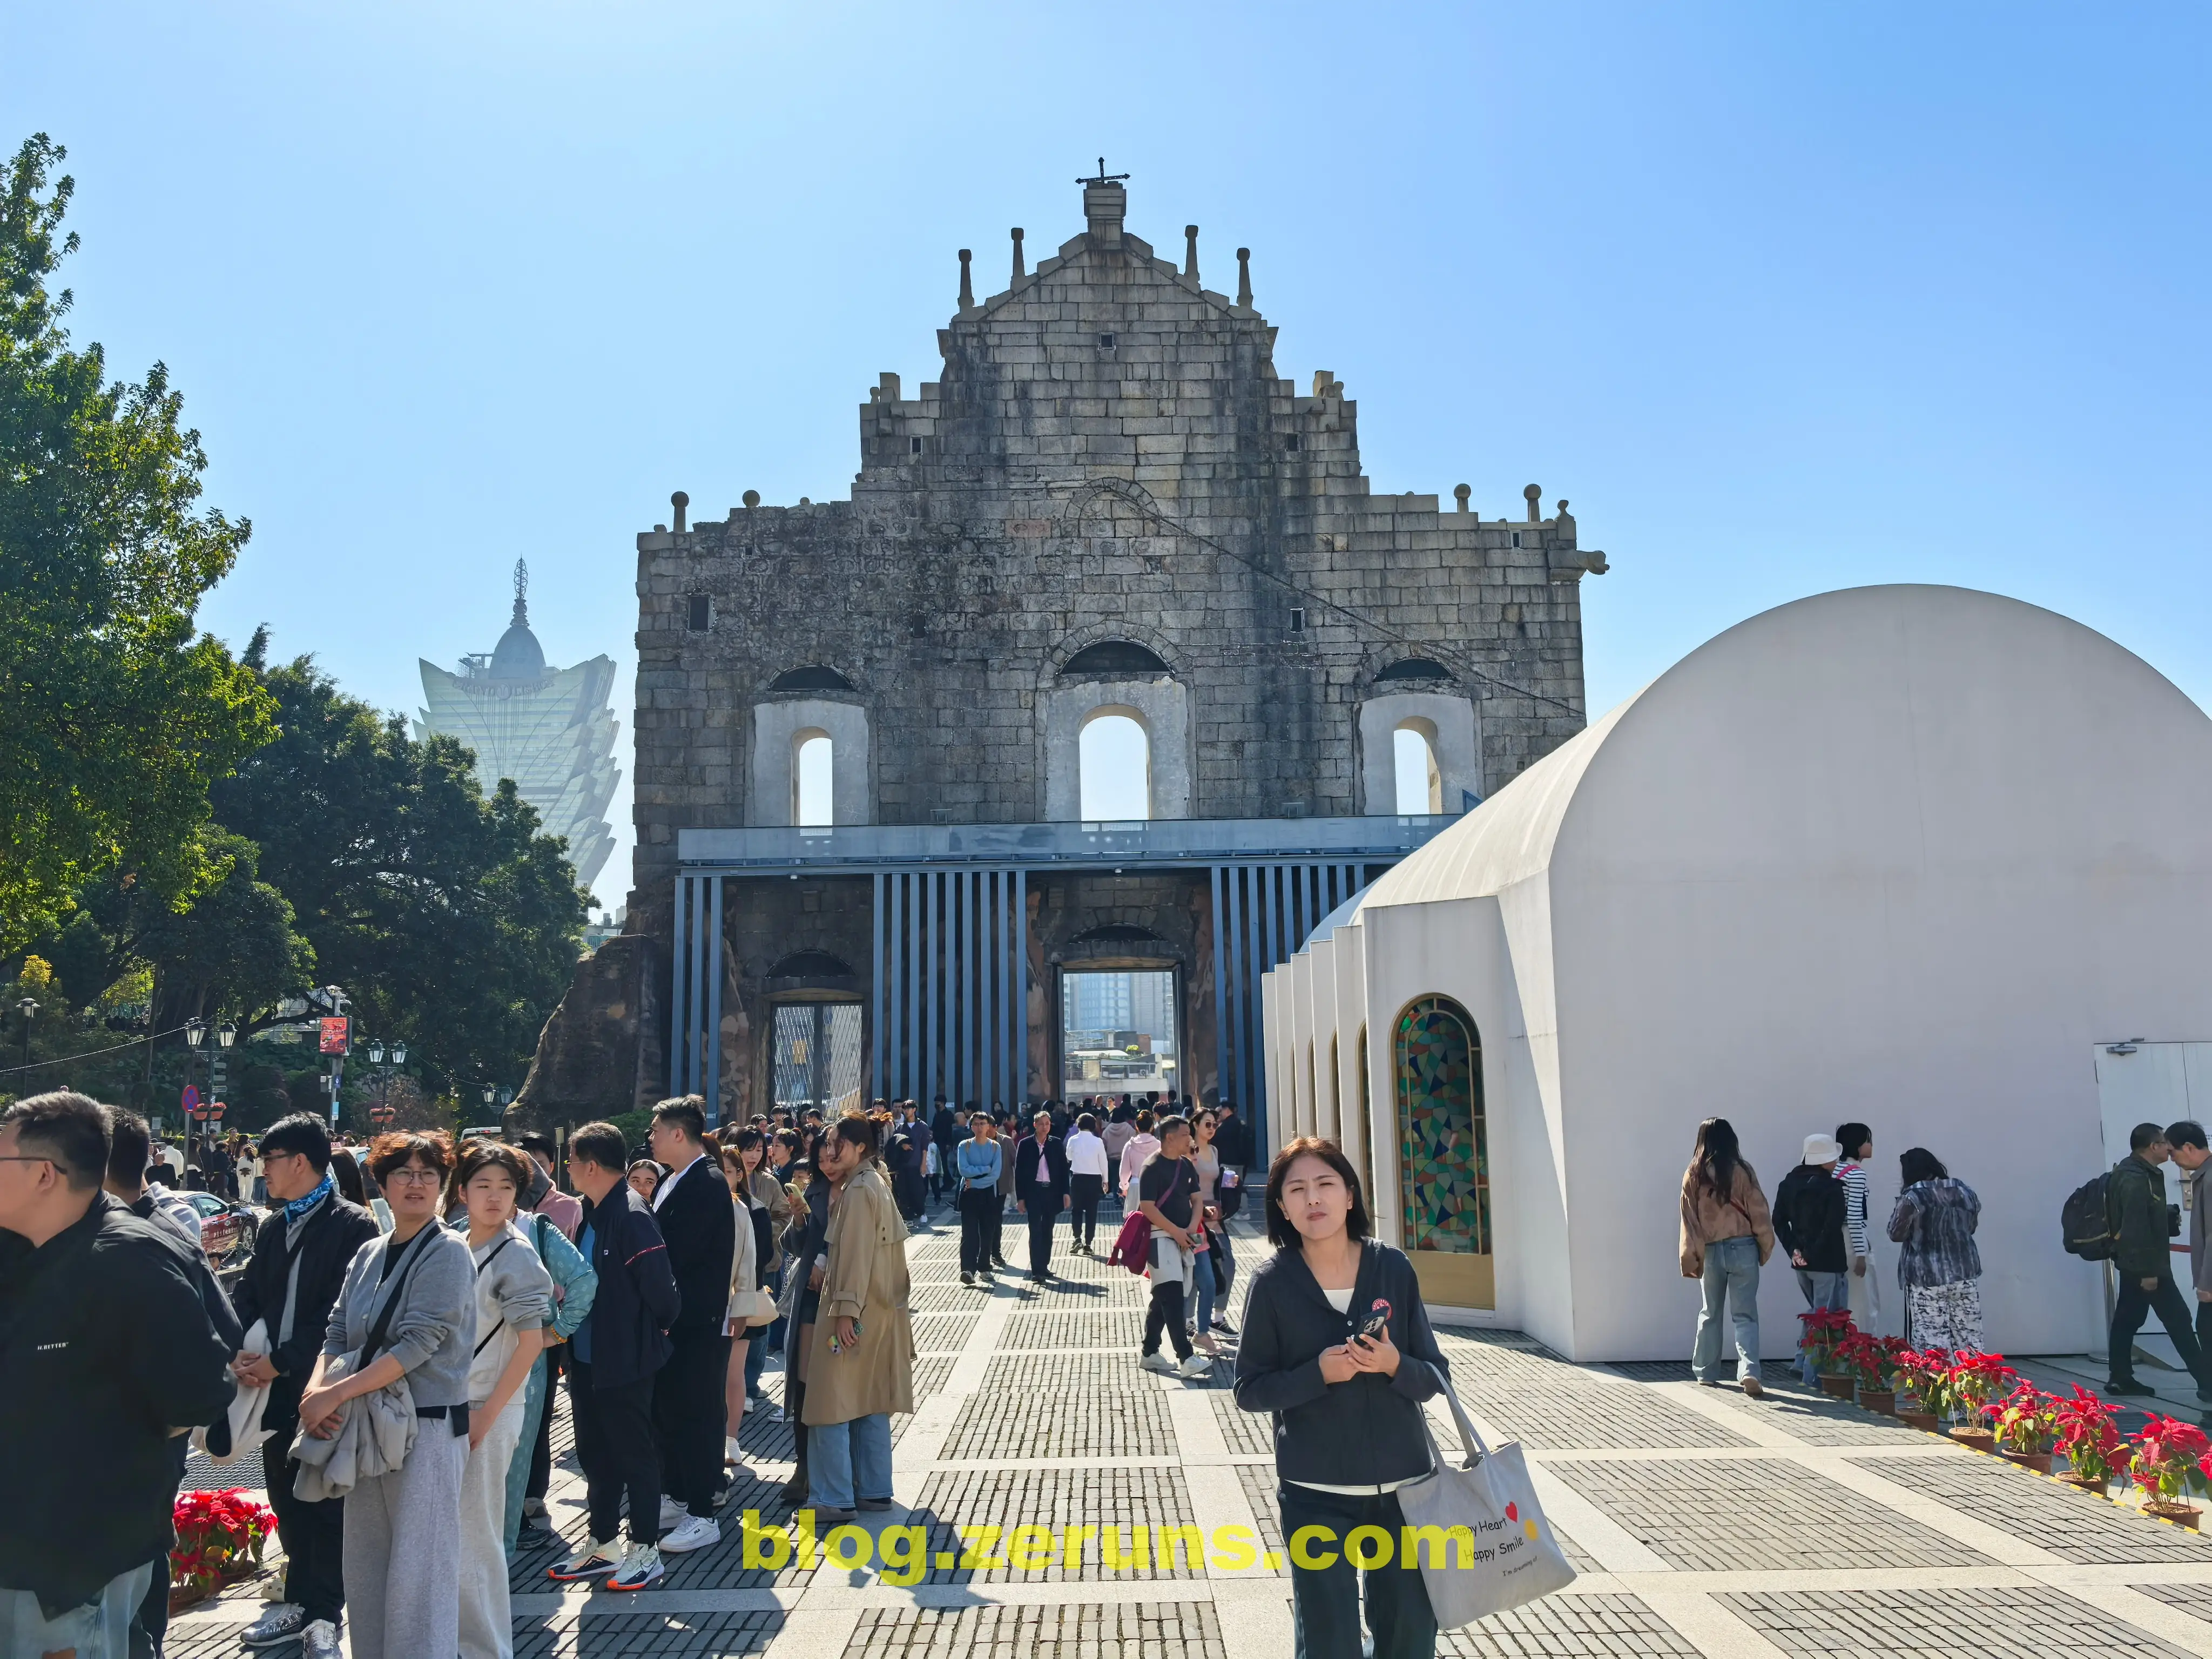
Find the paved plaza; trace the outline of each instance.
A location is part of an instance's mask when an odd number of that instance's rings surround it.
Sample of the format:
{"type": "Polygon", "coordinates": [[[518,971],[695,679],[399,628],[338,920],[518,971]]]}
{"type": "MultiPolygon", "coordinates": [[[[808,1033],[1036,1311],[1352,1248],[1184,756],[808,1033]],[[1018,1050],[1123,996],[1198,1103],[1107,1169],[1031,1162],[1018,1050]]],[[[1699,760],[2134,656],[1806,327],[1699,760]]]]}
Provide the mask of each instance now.
{"type": "MultiPolygon", "coordinates": [[[[769,1655],[773,1659],[1288,1659],[1288,1568],[1162,1546],[1145,1559],[1130,1529],[1249,1529],[1264,1552],[1279,1552],[1266,1420],[1235,1408],[1227,1360],[1202,1384],[1146,1373],[1136,1365],[1144,1286],[1126,1272],[1060,1250],[1060,1282],[1041,1289],[1008,1273],[989,1291],[958,1285],[956,1235],[941,1221],[910,1240],[917,1341],[914,1413],[895,1420],[897,1508],[869,1531],[922,1528],[927,1543],[895,1586],[868,1568],[803,1565],[758,1535],[748,1565],[741,1512],[757,1508],[765,1528],[787,1518],[775,1491],[790,1473],[791,1429],[756,1413],[741,1435],[751,1476],[733,1486],[718,1547],[670,1559],[665,1584],[637,1595],[555,1587],[544,1577],[556,1547],[526,1548],[514,1573],[517,1656],[769,1655]],[[1113,1535],[1115,1565],[1097,1540],[1064,1541],[1086,1526],[1113,1535]]],[[[1895,1424],[1778,1385],[1763,1402],[1695,1386],[1685,1364],[1571,1365],[1512,1331],[1454,1328],[1441,1334],[1460,1393],[1486,1434],[1524,1445],[1541,1498],[1581,1577],[1560,1595],[1442,1638],[1440,1653],[1482,1659],[1612,1656],[2212,1656],[2212,1541],[1895,1424]]],[[[236,1632],[261,1604],[245,1590],[179,1619],[169,1650],[179,1659],[241,1653],[236,1632]]],[[[565,1540],[580,1537],[581,1499],[562,1413],[552,1508],[565,1540]]],[[[1239,1255],[1249,1267],[1268,1248],[1239,1219],[1239,1255]]],[[[1026,1234],[1008,1224],[1009,1259],[1023,1261],[1026,1234]]]]}

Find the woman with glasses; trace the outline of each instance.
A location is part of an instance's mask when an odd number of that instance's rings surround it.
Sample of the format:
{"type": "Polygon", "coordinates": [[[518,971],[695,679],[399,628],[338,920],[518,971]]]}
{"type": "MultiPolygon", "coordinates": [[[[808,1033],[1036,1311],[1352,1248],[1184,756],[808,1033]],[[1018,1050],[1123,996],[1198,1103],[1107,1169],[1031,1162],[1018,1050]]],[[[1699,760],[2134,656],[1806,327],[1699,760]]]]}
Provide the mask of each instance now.
{"type": "Polygon", "coordinates": [[[393,1231],[362,1246],[351,1261],[299,1414],[303,1431],[323,1439],[336,1435],[354,1401],[404,1381],[416,1420],[415,1440],[399,1468],[357,1480],[343,1504],[343,1575],[353,1659],[410,1659],[459,1651],[462,1484],[470,1450],[469,1376],[476,1340],[476,1266],[465,1237],[438,1224],[442,1188],[455,1163],[451,1139],[442,1132],[387,1133],[370,1148],[369,1166],[393,1211],[393,1231]],[[373,1328],[383,1325],[381,1345],[366,1353],[373,1328]]]}

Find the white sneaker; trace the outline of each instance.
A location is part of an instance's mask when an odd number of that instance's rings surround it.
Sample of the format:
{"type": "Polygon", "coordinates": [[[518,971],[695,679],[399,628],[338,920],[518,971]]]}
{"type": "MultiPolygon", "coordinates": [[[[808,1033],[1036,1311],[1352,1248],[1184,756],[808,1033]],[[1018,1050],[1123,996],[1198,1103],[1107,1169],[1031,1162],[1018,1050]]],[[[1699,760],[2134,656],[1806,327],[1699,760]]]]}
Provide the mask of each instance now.
{"type": "Polygon", "coordinates": [[[240,1640],[250,1648],[292,1644],[301,1639],[306,1623],[303,1606],[280,1601],[268,1608],[261,1617],[251,1624],[241,1632],[240,1640]]]}
{"type": "Polygon", "coordinates": [[[1212,1360],[1204,1354],[1194,1352],[1182,1362],[1176,1370],[1178,1376],[1187,1378],[1193,1378],[1206,1375],[1211,1370],[1212,1360]]]}
{"type": "Polygon", "coordinates": [[[651,1545],[633,1545],[626,1553],[620,1566],[607,1581],[607,1588],[612,1591],[635,1591],[662,1579],[665,1572],[659,1549],[651,1545]]]}
{"type": "Polygon", "coordinates": [[[659,1529],[665,1531],[680,1526],[689,1516],[689,1511],[665,1495],[660,1499],[659,1519],[659,1529]]]}
{"type": "Polygon", "coordinates": [[[613,1540],[589,1540],[567,1559],[547,1570],[549,1577],[560,1582],[580,1581],[617,1571],[624,1557],[613,1540]]]}
{"type": "Polygon", "coordinates": [[[742,1458],[738,1441],[735,1436],[726,1436],[726,1439],[725,1455],[726,1466],[736,1466],[742,1462],[742,1458]]]}
{"type": "Polygon", "coordinates": [[[328,1620],[316,1620],[307,1624],[302,1635],[301,1650],[301,1659],[343,1659],[336,1625],[328,1620]]]}
{"type": "Polygon", "coordinates": [[[1166,1374],[1174,1374],[1176,1368],[1175,1363],[1158,1352],[1142,1355],[1140,1361],[1140,1368],[1152,1371],[1166,1374]]]}
{"type": "Polygon", "coordinates": [[[718,1522],[709,1518],[688,1515],[678,1525],[659,1540],[659,1549],[662,1553],[672,1554],[685,1553],[720,1541],[720,1534],[718,1522]]]}

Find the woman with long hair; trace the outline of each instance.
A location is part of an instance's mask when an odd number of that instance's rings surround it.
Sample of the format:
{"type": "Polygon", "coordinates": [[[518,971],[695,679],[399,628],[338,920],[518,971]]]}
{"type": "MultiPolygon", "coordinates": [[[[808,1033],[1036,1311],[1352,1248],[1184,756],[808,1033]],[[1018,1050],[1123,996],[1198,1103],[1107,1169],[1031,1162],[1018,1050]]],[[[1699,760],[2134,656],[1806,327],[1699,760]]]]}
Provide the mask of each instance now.
{"type": "Polygon", "coordinates": [[[1906,1340],[1917,1347],[1979,1351],[1983,1341],[1982,1308],[1978,1283],[1982,1267],[1975,1237],[1981,1203],[1972,1188],[1953,1176],[1931,1151],[1914,1146],[1900,1156],[1901,1192],[1888,1224],[1888,1237],[1902,1246],[1898,1278],[1906,1302],[1906,1340]]]}
{"type": "Polygon", "coordinates": [[[750,1327],[749,1308],[760,1287],[758,1267],[758,1235],[753,1219],[757,1205],[751,1196],[744,1158],[732,1139],[720,1148],[719,1160],[737,1212],[728,1304],[723,1325],[731,1342],[725,1378],[726,1441],[724,1462],[726,1468],[742,1466],[738,1431],[747,1407],[746,1382],[749,1352],[759,1346],[750,1327]]]}
{"type": "Polygon", "coordinates": [[[1772,1253],[1775,1240],[1768,1205],[1751,1166],[1741,1158],[1737,1135],[1727,1120],[1715,1116],[1701,1122],[1681,1189],[1680,1246],[1682,1276],[1703,1281],[1703,1303],[1694,1337],[1692,1366],[1698,1382],[1711,1388],[1724,1386],[1719,1372],[1722,1310],[1724,1297],[1732,1320],[1738,1362],[1737,1383],[1753,1399],[1762,1395],[1757,1301],[1759,1272],[1772,1253]]]}
{"type": "MultiPolygon", "coordinates": [[[[1311,1556],[1329,1565],[1305,1567],[1293,1548],[1291,1580],[1297,1659],[1346,1659],[1362,1651],[1361,1576],[1346,1541],[1357,1529],[1380,1529],[1391,1541],[1411,1540],[1396,1491],[1431,1472],[1422,1402],[1442,1392],[1446,1369],[1411,1263],[1403,1253],[1375,1239],[1357,1173],[1334,1141],[1309,1137],[1294,1139],[1274,1157],[1266,1184],[1265,1222],[1275,1254],[1253,1272],[1236,1370],[1235,1401],[1244,1410],[1272,1413],[1282,1537],[1326,1540],[1311,1556]]],[[[1383,1564],[1364,1570],[1365,1618],[1376,1659],[1433,1659],[1438,1627],[1420,1575],[1407,1559],[1385,1556],[1383,1564]]]]}
{"type": "Polygon", "coordinates": [[[1216,1194],[1220,1166],[1214,1143],[1218,1121],[1212,1110],[1201,1109],[1191,1117],[1194,1143],[1190,1159],[1198,1178],[1198,1211],[1192,1232],[1197,1249],[1194,1267],[1194,1307],[1192,1321],[1196,1349],[1210,1356],[1219,1352],[1212,1331],[1217,1293],[1227,1290],[1227,1278],[1221,1255],[1224,1240],[1216,1194]]]}

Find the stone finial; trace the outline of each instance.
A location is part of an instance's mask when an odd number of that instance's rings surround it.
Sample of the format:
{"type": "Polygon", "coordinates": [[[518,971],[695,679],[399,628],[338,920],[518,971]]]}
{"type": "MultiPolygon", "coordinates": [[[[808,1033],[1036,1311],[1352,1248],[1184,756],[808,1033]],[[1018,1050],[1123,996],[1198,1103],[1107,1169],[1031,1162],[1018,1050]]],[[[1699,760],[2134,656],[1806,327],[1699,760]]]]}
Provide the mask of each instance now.
{"type": "Polygon", "coordinates": [[[958,308],[964,312],[975,306],[971,275],[972,252],[963,247],[958,251],[960,277],[958,296],[958,308]]]}
{"type": "Polygon", "coordinates": [[[900,375],[894,372],[881,372],[872,400],[882,404],[895,404],[900,400],[902,393],[902,383],[900,375]]]}
{"type": "Polygon", "coordinates": [[[1532,524],[1540,522],[1540,489],[1539,485],[1532,483],[1526,486],[1522,493],[1527,504],[1526,521],[1532,524]]]}
{"type": "Polygon", "coordinates": [[[1239,274],[1237,305],[1249,309],[1253,304],[1249,270],[1249,248],[1241,247],[1237,250],[1239,274]]]}
{"type": "Polygon", "coordinates": [[[749,489],[743,493],[742,500],[744,507],[748,509],[755,508],[758,506],[761,499],[759,493],[757,489],[749,489]]]}
{"type": "Polygon", "coordinates": [[[1120,246],[1126,215],[1127,196],[1123,183],[1128,174],[1108,175],[1103,156],[1097,176],[1076,180],[1084,187],[1084,206],[1087,232],[1103,246],[1112,247],[1120,246]]]}
{"type": "Polygon", "coordinates": [[[1193,224],[1185,227],[1186,246],[1186,259],[1182,276],[1195,282],[1199,278],[1198,250],[1199,226],[1193,224]]]}
{"type": "Polygon", "coordinates": [[[1012,248],[1012,282],[1019,283],[1026,275],[1024,249],[1024,229],[1017,227],[1011,229],[1012,248]]]}
{"type": "Polygon", "coordinates": [[[1464,482],[1455,486],[1453,493],[1460,514],[1468,513],[1471,494],[1471,487],[1464,482]]]}
{"type": "Polygon", "coordinates": [[[675,533],[684,533],[686,530],[686,514],[690,499],[686,492],[678,490],[672,493],[670,498],[675,533]]]}

